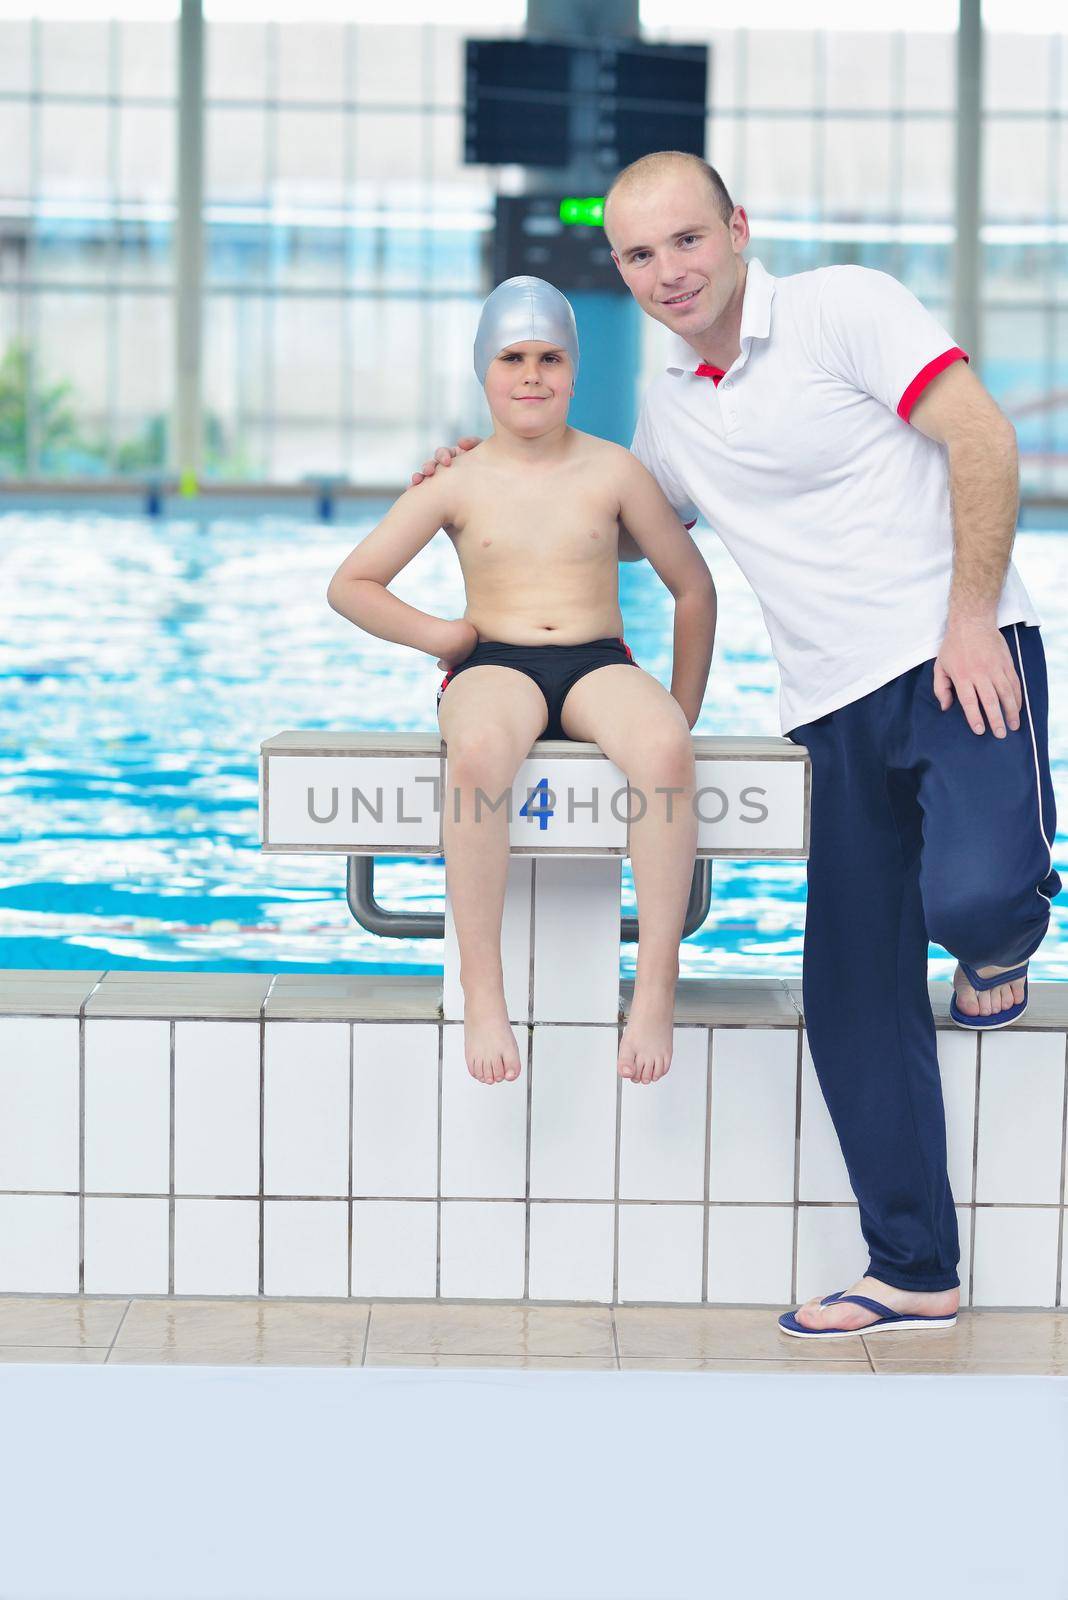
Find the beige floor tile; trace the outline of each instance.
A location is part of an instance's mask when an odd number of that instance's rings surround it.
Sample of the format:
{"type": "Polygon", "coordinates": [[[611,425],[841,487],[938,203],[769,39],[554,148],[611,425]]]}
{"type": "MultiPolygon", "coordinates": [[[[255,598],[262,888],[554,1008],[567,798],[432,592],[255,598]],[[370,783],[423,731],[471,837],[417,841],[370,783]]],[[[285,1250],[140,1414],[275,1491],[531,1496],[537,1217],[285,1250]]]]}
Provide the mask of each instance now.
{"type": "Polygon", "coordinates": [[[102,975],[103,971],[78,971],[2,969],[0,973],[0,1015],[78,1016],[82,1004],[102,975]]]}
{"type": "Polygon", "coordinates": [[[129,1302],[126,1298],[89,1298],[77,1296],[0,1296],[0,1346],[108,1346],[114,1337],[129,1302]]]}
{"type": "Polygon", "coordinates": [[[1034,1361],[1000,1361],[981,1358],[975,1359],[908,1361],[883,1361],[873,1355],[876,1374],[926,1375],[978,1374],[1008,1376],[1039,1375],[1063,1378],[1068,1377],[1068,1367],[1051,1367],[1045,1363],[1034,1361]]]}
{"type": "Polygon", "coordinates": [[[197,1361],[271,1361],[293,1352],[329,1352],[351,1356],[357,1364],[362,1360],[368,1315],[368,1303],[262,1300],[134,1299],[115,1345],[115,1356],[123,1360],[142,1355],[158,1360],[189,1359],[197,1361]]]}
{"type": "Polygon", "coordinates": [[[985,1360],[1038,1363],[1046,1370],[1068,1372],[1068,1311],[972,1309],[959,1311],[956,1326],[941,1330],[881,1331],[865,1339],[874,1361],[902,1360],[911,1362],[930,1359],[936,1361],[985,1360]]]}
{"type": "Polygon", "coordinates": [[[704,1371],[756,1373],[782,1372],[821,1373],[841,1373],[849,1375],[871,1375],[871,1366],[865,1361],[852,1360],[786,1359],[735,1360],[692,1357],[648,1357],[621,1359],[621,1370],[704,1371]]]}
{"type": "Polygon", "coordinates": [[[369,1354],[365,1366],[371,1367],[496,1368],[555,1370],[617,1371],[614,1358],[606,1356],[538,1356],[515,1354],[482,1354],[478,1355],[446,1352],[417,1354],[384,1352],[376,1355],[369,1354]]]}
{"type": "Polygon", "coordinates": [[[267,1020],[314,1018],[337,1018],[343,1020],[440,1020],[441,979],[438,975],[342,974],[293,974],[279,974],[264,1009],[267,1020]]]}
{"type": "Polygon", "coordinates": [[[0,1364],[105,1364],[108,1356],[108,1346],[75,1346],[5,1345],[0,1347],[0,1364]]]}
{"type": "Polygon", "coordinates": [[[257,1020],[271,980],[268,973],[175,973],[122,970],[107,975],[86,1006],[86,1017],[240,1018],[244,1020],[257,1020]]]}
{"type": "MultiPolygon", "coordinates": [[[[817,1359],[812,1343],[785,1335],[777,1326],[777,1317],[784,1308],[758,1307],[659,1308],[655,1307],[615,1307],[615,1318],[621,1359],[656,1356],[693,1357],[740,1360],[775,1359],[791,1361],[828,1360],[825,1347],[817,1359]]],[[[834,1361],[868,1361],[860,1340],[836,1342],[834,1361]]]]}
{"type": "Polygon", "coordinates": [[[252,1348],[222,1348],[210,1343],[200,1346],[190,1341],[172,1349],[152,1349],[124,1351],[118,1344],[108,1357],[108,1365],[221,1366],[259,1366],[360,1368],[363,1364],[361,1343],[357,1340],[350,1349],[252,1348]]]}
{"type": "MultiPolygon", "coordinates": [[[[711,980],[697,979],[679,979],[676,990],[674,1014],[676,1024],[718,1026],[782,1026],[797,1030],[800,1018],[784,981],[779,979],[711,980]]],[[[624,1015],[629,1016],[634,987],[633,979],[622,980],[620,988],[624,1015]]]]}
{"type": "Polygon", "coordinates": [[[874,1370],[886,1373],[1020,1373],[1068,1376],[1068,1314],[1064,1311],[963,1311],[954,1329],[881,1333],[831,1345],[789,1339],[777,1329],[777,1307],[610,1307],[421,1302],[310,1301],[255,1298],[98,1298],[75,1296],[0,1296],[0,1361],[74,1361],[136,1363],[327,1365],[538,1365],[610,1370],[616,1365],[612,1325],[614,1316],[622,1368],[675,1370],[874,1370]]]}
{"type": "Polygon", "coordinates": [[[367,1353],[445,1353],[477,1355],[590,1356],[614,1359],[611,1313],[608,1307],[501,1306],[440,1302],[430,1304],[374,1302],[371,1315],[367,1353]]]}

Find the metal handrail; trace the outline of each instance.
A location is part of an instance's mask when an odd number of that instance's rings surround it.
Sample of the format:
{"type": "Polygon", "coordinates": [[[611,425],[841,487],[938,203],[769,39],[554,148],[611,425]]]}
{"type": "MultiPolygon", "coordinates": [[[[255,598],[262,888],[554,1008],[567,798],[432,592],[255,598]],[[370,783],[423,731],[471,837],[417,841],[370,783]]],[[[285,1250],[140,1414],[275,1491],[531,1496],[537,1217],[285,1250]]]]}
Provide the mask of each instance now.
{"type": "MultiPolygon", "coordinates": [[[[379,936],[397,938],[445,938],[445,913],[398,911],[382,906],[375,898],[374,887],[375,856],[350,854],[347,859],[346,896],[350,913],[361,926],[379,936]]],[[[702,858],[696,862],[686,911],[682,937],[687,937],[703,924],[711,907],[712,879],[712,858],[702,858]]],[[[639,917],[621,915],[621,942],[637,942],[639,937],[639,917]]]]}

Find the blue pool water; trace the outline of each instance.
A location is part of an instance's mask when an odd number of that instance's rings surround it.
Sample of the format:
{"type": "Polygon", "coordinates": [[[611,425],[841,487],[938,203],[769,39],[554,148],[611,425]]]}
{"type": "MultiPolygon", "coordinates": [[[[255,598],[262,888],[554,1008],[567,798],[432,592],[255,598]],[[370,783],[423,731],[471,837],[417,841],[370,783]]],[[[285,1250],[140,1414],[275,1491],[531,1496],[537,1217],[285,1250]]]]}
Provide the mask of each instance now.
{"type": "MultiPolygon", "coordinates": [[[[442,942],[383,940],[352,921],[344,895],[344,857],[261,855],[258,836],[257,759],[261,739],[290,727],[436,729],[435,692],[442,675],[432,659],[362,634],[327,607],[325,586],[343,556],[384,511],[367,507],[361,521],[336,527],[279,516],[209,520],[12,511],[0,516],[0,967],[347,972],[441,970],[442,942]]],[[[715,864],[712,913],[682,948],[682,975],[800,975],[804,914],[804,863],[731,861],[715,864]]],[[[697,532],[720,592],[720,635],[698,733],[775,734],[777,678],[757,602],[711,533],[697,532]]],[[[1051,736],[1063,823],[1068,824],[1068,539],[1053,529],[1020,533],[1015,558],[1044,618],[1052,693],[1051,736]]],[[[638,662],[666,684],[670,681],[671,597],[645,563],[621,568],[626,638],[638,662]]],[[[463,614],[463,588],[453,550],[442,535],[392,585],[402,598],[445,617],[463,614]]],[[[375,892],[386,905],[443,909],[442,863],[404,859],[379,866],[375,892]]],[[[1057,904],[1051,933],[1031,969],[1037,977],[1068,977],[1068,905],[1057,904]]],[[[1068,872],[1064,829],[1057,836],[1056,865],[1068,872]]],[[[629,869],[624,868],[624,907],[634,909],[629,869]]],[[[943,953],[933,948],[938,975],[951,969],[943,953]]],[[[633,970],[634,946],[625,945],[623,971],[633,970]]]]}

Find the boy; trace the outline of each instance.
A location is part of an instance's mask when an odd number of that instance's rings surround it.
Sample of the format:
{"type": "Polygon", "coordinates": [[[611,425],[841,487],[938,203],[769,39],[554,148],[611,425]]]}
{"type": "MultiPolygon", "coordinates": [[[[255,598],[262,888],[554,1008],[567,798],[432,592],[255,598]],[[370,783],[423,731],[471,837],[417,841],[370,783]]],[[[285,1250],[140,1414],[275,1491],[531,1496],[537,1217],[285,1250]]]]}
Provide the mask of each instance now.
{"type": "Polygon", "coordinates": [[[647,799],[642,817],[630,824],[630,849],[641,928],[634,997],[616,1061],[619,1075],[644,1084],[658,1080],[670,1067],[678,953],[696,851],[695,772],[690,732],[699,715],[715,637],[715,589],[703,558],[654,479],[627,449],[568,427],[567,412],[580,360],[573,308],[562,294],[542,279],[518,276],[499,285],[483,304],[473,362],[493,416],[493,433],[446,472],[408,489],[333,575],[326,595],[332,607],[369,633],[436,655],[447,673],[438,692],[438,721],[448,754],[442,830],[447,874],[461,959],[466,1062],[473,1077],[488,1084],[519,1077],[520,1061],[505,1004],[500,941],[508,852],[507,807],[475,803],[476,789],[492,802],[509,791],[518,769],[538,737],[594,741],[647,799]],[[618,537],[624,526],[676,599],[672,693],[634,663],[623,641],[618,595],[618,537]],[[465,582],[467,606],[461,619],[434,618],[389,594],[387,586],[440,529],[454,542],[465,582]]]}

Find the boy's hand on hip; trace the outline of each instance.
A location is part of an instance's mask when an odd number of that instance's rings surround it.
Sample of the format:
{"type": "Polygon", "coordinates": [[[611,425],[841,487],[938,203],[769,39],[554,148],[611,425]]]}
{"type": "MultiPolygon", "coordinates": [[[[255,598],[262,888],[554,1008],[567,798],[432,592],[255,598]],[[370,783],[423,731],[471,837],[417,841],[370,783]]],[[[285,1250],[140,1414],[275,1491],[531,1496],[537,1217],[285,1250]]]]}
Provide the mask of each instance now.
{"type": "Polygon", "coordinates": [[[472,653],[478,642],[479,637],[477,629],[465,617],[442,624],[452,632],[450,637],[437,662],[438,667],[449,672],[472,653]]]}
{"type": "Polygon", "coordinates": [[[449,466],[461,450],[470,450],[483,441],[477,436],[464,436],[453,447],[440,447],[436,450],[432,459],[425,462],[420,470],[412,474],[411,486],[418,485],[425,478],[433,475],[438,465],[449,466]]]}
{"type": "Polygon", "coordinates": [[[985,733],[984,712],[994,737],[1005,738],[1006,724],[1014,731],[1019,729],[1022,691],[1011,652],[996,623],[977,620],[950,621],[933,669],[933,690],[943,712],[952,706],[954,692],[973,731],[977,734],[985,733]]]}

